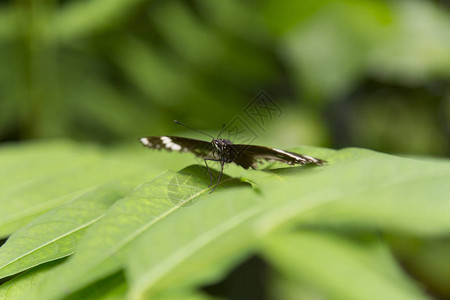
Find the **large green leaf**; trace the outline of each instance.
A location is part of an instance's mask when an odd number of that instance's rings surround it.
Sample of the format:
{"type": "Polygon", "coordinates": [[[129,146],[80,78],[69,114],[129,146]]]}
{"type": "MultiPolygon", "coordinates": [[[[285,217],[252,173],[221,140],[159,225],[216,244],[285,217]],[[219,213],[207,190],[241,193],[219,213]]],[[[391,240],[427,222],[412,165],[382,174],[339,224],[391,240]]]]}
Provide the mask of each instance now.
{"type": "Polygon", "coordinates": [[[58,261],[53,261],[46,264],[40,265],[32,270],[27,271],[23,273],[19,276],[1,285],[0,290],[0,299],[4,300],[11,299],[29,299],[32,292],[46,277],[53,267],[61,263],[65,259],[58,261]]]}
{"type": "Polygon", "coordinates": [[[266,231],[274,230],[279,226],[287,226],[301,222],[335,226],[346,226],[360,229],[364,228],[377,229],[423,236],[445,236],[450,234],[450,203],[449,199],[450,165],[449,161],[423,161],[392,156],[362,149],[344,149],[331,156],[329,167],[315,172],[300,172],[295,176],[291,176],[277,186],[267,184],[271,179],[265,179],[264,185],[271,187],[266,191],[274,206],[258,223],[259,230],[266,231]]]}
{"type": "MultiPolygon", "coordinates": [[[[200,286],[218,281],[243,259],[253,254],[262,254],[274,268],[291,275],[290,279],[330,297],[363,295],[367,290],[384,290],[383,295],[423,297],[420,290],[406,274],[398,270],[398,264],[384,252],[385,240],[368,244],[347,232],[371,233],[375,231],[413,236],[418,239],[448,237],[450,230],[449,186],[450,164],[447,160],[421,160],[397,157],[361,149],[346,149],[337,151],[307,147],[300,147],[292,150],[328,160],[325,167],[308,166],[268,169],[264,172],[227,167],[222,182],[214,193],[209,194],[209,174],[203,166],[192,166],[178,172],[166,171],[146,182],[165,167],[188,165],[192,159],[189,155],[126,149],[100,150],[75,147],[77,154],[84,149],[84,155],[73,154],[74,163],[97,152],[96,168],[111,164],[105,171],[105,182],[74,201],[66,202],[16,232],[4,246],[5,261],[10,267],[4,274],[9,275],[74,252],[73,256],[56,266],[51,266],[43,273],[39,267],[31,269],[0,287],[0,296],[8,290],[19,290],[25,280],[30,285],[26,293],[17,293],[4,299],[60,299],[70,295],[87,295],[102,287],[105,295],[126,295],[130,299],[161,298],[191,294],[200,286]],[[324,269],[295,256],[299,244],[305,245],[304,253],[317,253],[315,260],[318,265],[322,260],[336,265],[322,282],[324,269]],[[359,286],[340,285],[340,271],[362,278],[359,286]],[[101,284],[123,271],[124,276],[119,281],[124,290],[118,294],[107,284],[101,284]],[[89,201],[91,196],[93,210],[81,210],[83,201],[89,201]],[[339,268],[353,257],[358,257],[350,268],[339,268]],[[58,220],[70,217],[71,226],[61,226],[58,220]],[[117,201],[128,190],[119,188],[124,184],[135,189],[117,201]],[[310,281],[302,279],[310,270],[316,275],[310,281]],[[72,230],[89,222],[93,223],[77,233],[72,230]],[[289,271],[289,261],[301,270],[289,271]],[[111,189],[111,184],[120,177],[118,185],[111,189]],[[36,281],[26,279],[31,274],[40,280],[36,281]],[[384,280],[382,276],[391,276],[392,282],[384,280]],[[361,264],[368,264],[369,269],[363,271],[361,264]],[[319,234],[307,228],[320,228],[319,234]],[[62,252],[50,250],[59,245],[62,252]],[[26,238],[35,232],[35,239],[26,238]],[[75,208],[70,214],[67,208],[75,208]],[[278,245],[281,240],[287,244],[278,245]]],[[[9,164],[0,159],[0,174],[20,163],[14,152],[5,150],[0,156],[11,158],[9,164]]],[[[34,147],[16,147],[22,157],[31,160],[34,147]]],[[[4,190],[20,189],[21,171],[14,170],[17,175],[11,182],[14,188],[4,186],[4,190]]],[[[92,166],[86,169],[88,179],[101,173],[92,166]]],[[[61,171],[57,167],[49,166],[47,177],[61,171]]],[[[51,159],[41,150],[41,159],[51,165],[51,159]]],[[[93,187],[91,180],[85,180],[85,188],[93,187]]],[[[50,191],[58,181],[46,184],[50,191]]]]}
{"type": "MultiPolygon", "coordinates": [[[[162,223],[167,224],[166,219],[186,209],[186,205],[192,204],[213,188],[208,186],[209,180],[205,168],[195,166],[179,173],[167,171],[154,179],[141,185],[126,197],[118,201],[108,212],[105,217],[96,224],[87,232],[79,246],[77,253],[70,260],[67,264],[62,265],[60,269],[55,271],[54,278],[41,285],[41,297],[46,297],[47,299],[58,298],[62,295],[76,290],[123,268],[136,240],[146,232],[158,230],[162,223]]],[[[224,175],[222,184],[237,182],[233,179],[224,175]]],[[[177,227],[188,230],[187,224],[181,225],[177,222],[177,227]]],[[[206,197],[200,201],[207,201],[206,197]]],[[[196,205],[191,208],[195,210],[196,205]]]]}
{"type": "Polygon", "coordinates": [[[95,190],[85,193],[76,199],[53,210],[39,217],[14,233],[0,249],[0,278],[18,273],[41,263],[67,256],[74,253],[76,246],[87,228],[102,218],[107,209],[118,199],[125,195],[133,186],[129,182],[117,183],[101,186],[95,190]]]}
{"type": "MultiPolygon", "coordinates": [[[[396,157],[360,149],[348,149],[329,156],[330,167],[309,169],[304,167],[277,170],[276,174],[281,176],[252,177],[259,185],[262,195],[258,203],[260,210],[258,217],[251,227],[255,230],[256,236],[262,236],[275,230],[280,230],[301,224],[315,224],[330,226],[330,219],[335,211],[327,208],[330,206],[349,210],[347,215],[342,216],[342,223],[347,222],[357,230],[366,229],[378,229],[387,231],[430,236],[448,234],[450,230],[448,192],[445,188],[450,176],[450,167],[448,163],[423,162],[410,159],[396,157]],[[432,186],[434,193],[432,198],[425,201],[426,185],[432,186]],[[367,212],[359,218],[358,214],[361,211],[367,212]],[[355,222],[350,216],[355,216],[359,222],[355,222]],[[378,206],[378,210],[369,210],[374,206],[378,206]],[[353,215],[349,207],[355,207],[353,215]],[[417,184],[421,179],[424,184],[417,184]]],[[[133,255],[130,267],[131,279],[136,278],[136,282],[131,291],[130,299],[142,299],[167,285],[176,282],[180,285],[188,284],[214,270],[211,266],[216,266],[225,261],[219,254],[233,256],[233,243],[226,243],[226,234],[220,235],[219,226],[211,231],[217,233],[217,237],[209,231],[184,233],[195,235],[182,244],[173,247],[171,251],[160,250],[152,243],[164,239],[165,230],[149,231],[147,237],[147,246],[137,247],[133,250],[142,251],[142,255],[133,255]],[[208,268],[202,270],[197,259],[209,262],[208,268]],[[205,236],[210,237],[209,243],[201,244],[205,236]],[[152,246],[152,255],[148,255],[148,249],[152,246]],[[214,249],[217,244],[220,251],[214,249]]],[[[252,197],[242,194],[240,200],[253,204],[252,197]]],[[[233,221],[233,216],[240,216],[236,210],[233,215],[228,216],[224,224],[233,221]]],[[[219,200],[215,200],[211,206],[218,205],[219,200]]],[[[182,222],[182,217],[179,213],[176,218],[182,222]]],[[[223,213],[215,217],[219,219],[223,218],[223,213]]],[[[246,231],[239,226],[238,232],[246,231]]],[[[234,197],[230,197],[226,201],[231,202],[234,197]]],[[[246,213],[244,206],[240,212],[246,213]]],[[[181,235],[176,241],[182,241],[181,235]]]]}
{"type": "MultiPolygon", "coordinates": [[[[51,272],[51,268],[62,262],[60,261],[56,261],[45,264],[23,273],[19,276],[4,284],[0,289],[0,299],[4,300],[9,299],[29,299],[33,290],[36,285],[40,284],[47,274],[51,272]]],[[[116,300],[123,299],[126,289],[126,284],[123,279],[123,274],[117,273],[93,285],[88,291],[82,290],[65,299],[74,299],[116,300]]]]}
{"type": "Polygon", "coordinates": [[[309,284],[321,291],[323,298],[356,299],[428,299],[411,280],[407,280],[406,277],[394,263],[390,254],[384,246],[375,239],[369,237],[358,241],[344,238],[334,234],[317,231],[303,231],[292,234],[279,235],[267,238],[264,244],[263,252],[270,263],[287,277],[297,281],[309,284]]]}
{"type": "Polygon", "coordinates": [[[211,283],[221,278],[225,271],[251,253],[256,244],[256,240],[248,226],[249,221],[263,209],[262,199],[250,189],[238,188],[217,194],[209,201],[201,201],[192,208],[183,210],[176,214],[169,217],[156,228],[145,233],[139,240],[130,254],[127,268],[132,287],[129,294],[129,299],[146,299],[154,297],[159,292],[173,288],[182,288],[211,283]]]}
{"type": "Polygon", "coordinates": [[[149,179],[171,166],[175,166],[182,161],[194,161],[188,156],[176,155],[164,160],[154,159],[156,155],[162,158],[167,158],[170,153],[160,153],[139,147],[137,140],[136,148],[142,151],[131,151],[124,149],[117,149],[113,151],[106,151],[97,147],[81,146],[65,142],[30,143],[21,146],[11,145],[1,148],[0,173],[0,204],[2,208],[0,212],[0,236],[7,236],[40,215],[73,199],[100,185],[113,180],[128,180],[129,176],[143,180],[149,179]]]}

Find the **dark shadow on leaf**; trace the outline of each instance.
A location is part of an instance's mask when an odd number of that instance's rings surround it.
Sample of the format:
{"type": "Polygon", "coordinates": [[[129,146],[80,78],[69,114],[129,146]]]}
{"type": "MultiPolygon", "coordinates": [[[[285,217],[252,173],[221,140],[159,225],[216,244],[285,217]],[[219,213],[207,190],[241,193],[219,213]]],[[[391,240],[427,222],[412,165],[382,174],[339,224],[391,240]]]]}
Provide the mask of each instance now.
{"type": "MultiPolygon", "coordinates": [[[[177,172],[169,181],[167,191],[168,196],[174,204],[182,206],[189,206],[193,204],[202,197],[209,195],[209,191],[214,187],[219,177],[219,172],[211,168],[212,182],[210,186],[211,180],[207,167],[196,165],[191,165],[177,172]]],[[[219,184],[215,192],[217,192],[224,188],[229,188],[239,186],[251,186],[249,183],[243,182],[238,178],[233,178],[225,174],[223,174],[219,184]]]]}
{"type": "Polygon", "coordinates": [[[47,262],[41,264],[24,271],[18,273],[4,278],[0,279],[0,285],[2,285],[8,282],[9,281],[14,281],[15,278],[19,278],[23,277],[32,276],[40,272],[43,272],[56,266],[64,262],[68,259],[68,257],[64,257],[62,258],[47,262]]]}
{"type": "Polygon", "coordinates": [[[215,298],[232,300],[247,299],[269,299],[270,288],[268,289],[270,277],[269,267],[261,257],[257,256],[252,256],[243,261],[232,269],[224,278],[217,282],[202,287],[202,290],[215,298]]]}
{"type": "MultiPolygon", "coordinates": [[[[177,172],[179,174],[195,176],[200,184],[207,187],[210,183],[210,177],[207,169],[205,166],[195,165],[191,165],[177,172]]],[[[234,178],[224,173],[223,174],[221,180],[219,184],[218,188],[222,186],[230,187],[237,186],[251,186],[249,183],[241,181],[240,178],[234,178]]],[[[213,179],[211,184],[213,185],[216,183],[219,176],[219,171],[210,168],[213,179]]]]}
{"type": "Polygon", "coordinates": [[[96,281],[92,283],[86,287],[64,298],[66,300],[91,299],[100,299],[104,297],[113,291],[113,294],[125,295],[127,286],[126,285],[126,280],[123,271],[119,271],[111,275],[96,281]]]}

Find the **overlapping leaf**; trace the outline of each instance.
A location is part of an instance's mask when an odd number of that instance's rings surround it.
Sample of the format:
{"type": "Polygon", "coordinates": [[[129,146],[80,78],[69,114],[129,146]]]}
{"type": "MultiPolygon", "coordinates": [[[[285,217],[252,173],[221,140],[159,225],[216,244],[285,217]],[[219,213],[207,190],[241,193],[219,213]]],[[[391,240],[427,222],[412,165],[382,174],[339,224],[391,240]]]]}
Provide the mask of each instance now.
{"type": "MultiPolygon", "coordinates": [[[[142,180],[149,179],[171,166],[179,164],[180,160],[185,160],[191,158],[179,155],[174,156],[166,163],[158,159],[151,159],[156,152],[142,150],[131,152],[119,149],[111,152],[93,147],[83,147],[73,144],[61,142],[52,142],[48,143],[31,143],[22,147],[12,145],[1,150],[0,171],[0,207],[0,236],[7,236],[40,215],[73,199],[102,184],[115,180],[128,179],[129,176],[142,180]]],[[[168,153],[160,153],[161,158],[167,157],[168,153]]]]}
{"type": "MultiPolygon", "coordinates": [[[[397,157],[360,149],[333,151],[303,147],[295,151],[329,160],[324,168],[306,166],[273,170],[268,172],[247,171],[235,168],[227,168],[226,172],[246,179],[254,187],[225,176],[221,186],[212,194],[208,194],[209,175],[204,167],[194,166],[176,173],[168,171],[145,183],[140,172],[143,166],[131,158],[128,175],[124,174],[136,188],[122,199],[115,201],[120,196],[106,184],[44,215],[13,235],[2,251],[9,255],[4,262],[16,268],[4,273],[10,274],[74,252],[71,258],[41,273],[40,268],[33,268],[0,287],[0,295],[9,295],[4,299],[60,299],[70,294],[74,297],[102,288],[102,295],[124,295],[129,299],[163,298],[183,295],[196,295],[195,290],[198,286],[217,281],[249,254],[263,254],[270,263],[293,280],[317,289],[319,294],[355,298],[365,295],[367,289],[381,290],[385,296],[424,299],[423,294],[382,248],[382,244],[365,244],[351,236],[342,238],[341,229],[370,233],[376,231],[436,238],[448,236],[450,229],[448,197],[449,163],[445,161],[422,161],[397,157]],[[123,289],[117,294],[113,287],[100,282],[117,277],[123,289]],[[341,283],[341,272],[356,279],[354,285],[341,283]],[[79,208],[93,196],[93,209],[86,212],[79,208]],[[90,221],[82,237],[72,229],[90,221]],[[71,220],[58,231],[54,228],[64,216],[71,220]],[[31,287],[24,292],[10,292],[20,290],[25,281],[31,287]],[[310,272],[315,275],[305,281],[305,276],[310,272]],[[311,227],[320,228],[320,232],[310,231],[311,227]],[[36,239],[28,238],[36,232],[36,239]],[[29,280],[36,275],[39,280],[29,280]],[[113,206],[104,212],[113,201],[113,206]],[[296,230],[295,234],[284,234],[296,230]]],[[[109,159],[121,159],[136,152],[124,149],[110,153],[109,159]]],[[[149,173],[154,174],[164,162],[149,164],[153,169],[149,173]]],[[[182,156],[172,155],[164,157],[177,159],[182,156]]],[[[175,161],[167,161],[167,165],[173,165],[175,161]]]]}
{"type": "Polygon", "coordinates": [[[53,260],[73,254],[78,243],[87,228],[102,218],[107,209],[117,200],[126,194],[132,187],[129,182],[120,184],[111,184],[100,187],[93,191],[87,192],[76,199],[53,210],[41,216],[14,233],[0,249],[0,278],[15,274],[47,261],[53,260]]]}
{"type": "Polygon", "coordinates": [[[272,236],[266,240],[263,252],[271,264],[286,276],[300,283],[306,283],[321,291],[322,296],[326,298],[359,299],[430,299],[411,281],[405,275],[394,263],[389,251],[380,242],[373,238],[366,239],[359,242],[326,232],[314,231],[304,231],[293,234],[272,236]]]}
{"type": "MultiPolygon", "coordinates": [[[[131,254],[135,241],[142,235],[149,231],[155,232],[161,223],[167,224],[167,219],[185,209],[185,206],[197,200],[212,189],[208,186],[209,180],[203,167],[194,167],[194,170],[187,170],[183,173],[165,172],[154,179],[141,185],[123,199],[119,200],[108,212],[105,217],[88,231],[80,245],[76,254],[70,259],[68,263],[55,270],[55,277],[40,287],[42,291],[39,297],[47,297],[47,299],[55,299],[68,292],[74,292],[78,289],[86,286],[92,282],[117,271],[124,267],[126,261],[131,254]]],[[[175,223],[182,229],[189,230],[186,224],[175,223]]],[[[231,178],[224,177],[223,183],[232,182],[231,178]]],[[[169,232],[169,237],[173,233],[169,232]]]]}

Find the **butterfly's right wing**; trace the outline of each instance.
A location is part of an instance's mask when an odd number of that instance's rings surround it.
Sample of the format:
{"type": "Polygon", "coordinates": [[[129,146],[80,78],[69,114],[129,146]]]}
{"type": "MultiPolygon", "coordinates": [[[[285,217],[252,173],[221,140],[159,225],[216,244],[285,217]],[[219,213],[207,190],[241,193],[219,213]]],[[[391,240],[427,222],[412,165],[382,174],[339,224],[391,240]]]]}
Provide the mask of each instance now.
{"type": "Polygon", "coordinates": [[[149,148],[156,149],[165,149],[169,151],[186,152],[190,152],[199,157],[203,159],[213,156],[213,152],[214,148],[211,142],[181,137],[171,136],[152,136],[140,138],[140,142],[145,146],[149,148]]]}
{"type": "Polygon", "coordinates": [[[322,166],[326,161],[320,159],[305,155],[287,151],[279,149],[261,146],[254,145],[235,144],[233,147],[237,154],[233,162],[247,169],[250,167],[256,169],[258,163],[265,161],[275,161],[283,163],[290,165],[304,164],[311,163],[322,166]]]}

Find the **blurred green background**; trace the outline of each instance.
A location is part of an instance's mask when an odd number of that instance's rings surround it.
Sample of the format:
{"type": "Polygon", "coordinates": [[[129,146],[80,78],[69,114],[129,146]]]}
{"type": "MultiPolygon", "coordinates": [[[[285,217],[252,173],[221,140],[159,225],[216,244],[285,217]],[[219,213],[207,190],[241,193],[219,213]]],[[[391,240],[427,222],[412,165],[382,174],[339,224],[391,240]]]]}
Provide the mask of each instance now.
{"type": "Polygon", "coordinates": [[[227,1],[194,0],[186,1],[104,0],[86,1],[64,0],[0,1],[0,141],[66,137],[77,140],[110,144],[135,142],[138,136],[168,134],[183,130],[171,121],[176,118],[191,126],[212,132],[242,113],[243,109],[261,90],[265,90],[283,110],[283,115],[270,121],[255,143],[284,147],[305,144],[337,148],[349,146],[365,147],[384,152],[418,155],[450,156],[450,29],[449,4],[442,1],[333,1],[329,0],[227,1]]]}

